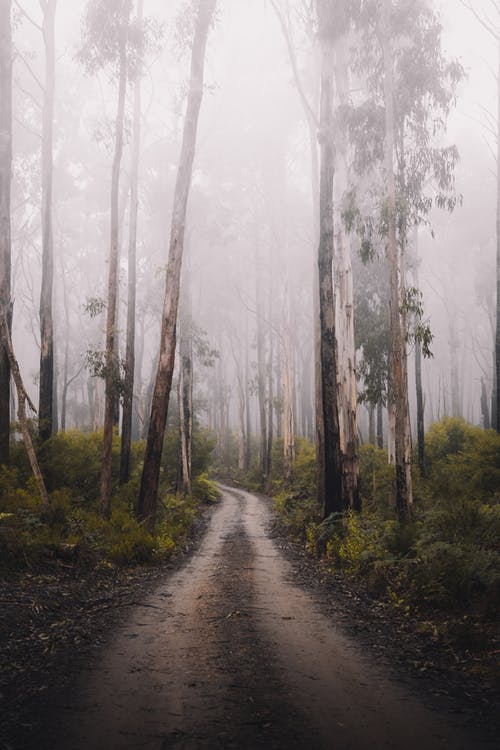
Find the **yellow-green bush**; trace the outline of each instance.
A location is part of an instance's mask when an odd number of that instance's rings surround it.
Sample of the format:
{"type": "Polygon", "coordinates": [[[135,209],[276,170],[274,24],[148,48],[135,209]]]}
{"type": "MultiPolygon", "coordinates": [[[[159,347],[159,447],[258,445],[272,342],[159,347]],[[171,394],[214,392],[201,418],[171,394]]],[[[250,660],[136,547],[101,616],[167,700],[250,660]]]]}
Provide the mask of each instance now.
{"type": "Polygon", "coordinates": [[[192,481],[192,489],[193,497],[199,502],[206,504],[216,503],[220,498],[220,493],[215,483],[211,481],[206,473],[202,473],[192,481]]]}

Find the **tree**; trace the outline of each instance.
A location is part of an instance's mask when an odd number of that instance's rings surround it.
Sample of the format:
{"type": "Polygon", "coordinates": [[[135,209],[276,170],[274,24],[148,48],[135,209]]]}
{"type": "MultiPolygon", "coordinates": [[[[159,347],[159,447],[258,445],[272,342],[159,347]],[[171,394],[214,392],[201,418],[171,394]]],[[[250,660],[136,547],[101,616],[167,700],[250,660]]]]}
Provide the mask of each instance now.
{"type": "MultiPolygon", "coordinates": [[[[0,0],[0,314],[5,318],[8,331],[10,331],[12,314],[11,305],[11,188],[12,166],[12,47],[11,24],[11,0],[0,0]]],[[[10,417],[10,364],[7,350],[3,344],[0,348],[0,465],[9,463],[10,417]]]]}
{"type": "Polygon", "coordinates": [[[496,430],[500,434],[500,0],[489,0],[486,10],[482,13],[471,4],[470,0],[461,0],[462,4],[472,12],[475,17],[491,36],[498,47],[497,53],[498,57],[496,79],[497,83],[496,160],[496,283],[496,323],[494,369],[494,389],[492,422],[496,430]]]}
{"type": "Polygon", "coordinates": [[[179,364],[179,443],[178,490],[185,496],[190,496],[192,492],[191,480],[192,476],[192,446],[193,424],[193,357],[192,334],[192,319],[189,281],[188,277],[185,281],[181,303],[180,319],[179,364]]]}
{"type": "Polygon", "coordinates": [[[321,378],[322,392],[322,410],[324,433],[324,516],[344,511],[339,416],[337,394],[337,369],[334,290],[333,284],[334,232],[333,203],[333,189],[335,157],[333,136],[334,52],[338,18],[332,3],[327,0],[317,0],[318,30],[321,53],[320,156],[320,183],[319,216],[320,226],[318,252],[321,378]]]}
{"type": "MultiPolygon", "coordinates": [[[[334,169],[335,175],[333,204],[336,210],[333,266],[335,313],[336,319],[335,328],[337,352],[337,392],[343,480],[342,491],[345,496],[342,502],[345,507],[359,507],[359,473],[356,382],[353,307],[353,289],[350,253],[350,240],[344,230],[340,217],[341,198],[349,183],[348,145],[342,131],[337,131],[335,138],[334,169]]],[[[290,8],[288,0],[283,10],[278,0],[271,0],[285,40],[292,70],[293,78],[303,109],[309,132],[311,159],[311,176],[314,236],[316,248],[318,243],[317,231],[319,210],[318,199],[320,187],[318,180],[319,171],[317,133],[320,126],[316,112],[315,96],[309,96],[301,77],[294,43],[290,8]]],[[[313,315],[315,330],[315,382],[317,469],[317,496],[319,505],[325,505],[325,458],[322,387],[320,353],[319,279],[317,266],[314,274],[316,289],[314,296],[313,315]]],[[[331,10],[335,15],[335,29],[331,61],[335,72],[333,87],[339,105],[344,104],[348,94],[348,47],[346,39],[347,19],[347,5],[341,1],[331,10]]],[[[312,39],[316,19],[312,10],[303,2],[297,15],[301,16],[307,35],[312,39]]],[[[318,23],[321,11],[318,7],[318,23]]]]}
{"type": "Polygon", "coordinates": [[[198,121],[203,92],[205,52],[209,27],[215,10],[216,0],[199,0],[198,11],[193,38],[190,81],[180,157],[175,188],[168,261],[166,275],[166,286],[162,318],[159,359],[153,395],[143,470],[137,508],[138,519],[147,521],[150,532],[154,531],[162,450],[175,360],[177,315],[179,299],[186,216],[195,152],[198,121]]]}
{"type": "Polygon", "coordinates": [[[40,301],[40,372],[39,395],[39,435],[42,442],[50,438],[54,427],[54,337],[52,308],[53,302],[53,282],[54,274],[53,241],[53,142],[55,79],[55,19],[57,0],[40,0],[43,13],[43,24],[42,28],[45,50],[45,80],[42,131],[42,270],[40,301]]]}
{"type": "Polygon", "coordinates": [[[395,95],[394,74],[394,56],[392,44],[392,31],[390,23],[391,0],[383,0],[381,45],[384,70],[384,113],[385,117],[384,158],[385,179],[387,188],[386,196],[387,252],[389,283],[389,326],[390,336],[389,359],[389,407],[394,414],[395,441],[396,491],[396,504],[399,516],[403,518],[409,515],[413,500],[412,493],[411,458],[411,441],[409,416],[407,358],[405,339],[405,318],[402,304],[404,288],[404,261],[398,249],[397,232],[397,221],[396,186],[394,157],[396,145],[394,99],[395,95]]]}
{"type": "Polygon", "coordinates": [[[99,511],[102,516],[109,518],[111,513],[112,445],[113,427],[120,382],[119,364],[115,346],[117,311],[119,222],[119,191],[121,162],[123,150],[124,124],[127,75],[127,51],[131,0],[112,0],[111,4],[105,0],[89,0],[85,17],[84,40],[81,56],[88,71],[94,71],[111,66],[118,76],[118,98],[115,125],[115,137],[111,184],[110,241],[108,277],[105,358],[104,370],[105,384],[105,404],[99,511]]]}
{"type": "MultiPolygon", "coordinates": [[[[437,147],[434,139],[445,127],[446,119],[453,104],[455,88],[464,73],[458,62],[445,60],[441,50],[441,26],[426,0],[410,3],[405,0],[365,0],[357,4],[355,17],[361,38],[355,62],[357,73],[365,75],[367,99],[346,113],[356,151],[355,162],[359,173],[373,178],[375,164],[384,169],[384,185],[378,188],[384,200],[375,199],[371,218],[360,220],[358,230],[362,236],[362,247],[372,252],[378,241],[385,246],[389,284],[390,332],[388,390],[389,422],[394,427],[396,478],[396,505],[401,521],[409,516],[412,503],[411,470],[411,446],[409,421],[407,359],[408,321],[411,299],[406,284],[406,252],[409,230],[424,222],[433,205],[452,211],[456,204],[453,175],[458,156],[455,146],[437,147]]],[[[423,326],[418,335],[428,339],[428,330],[423,326]]],[[[371,182],[372,203],[375,191],[371,182]]]]}
{"type": "MultiPolygon", "coordinates": [[[[123,394],[122,432],[120,466],[120,484],[128,482],[130,471],[130,460],[132,433],[133,400],[135,367],[135,331],[136,309],[136,275],[137,235],[139,200],[139,169],[141,130],[141,76],[137,75],[134,88],[133,138],[132,155],[129,240],[128,251],[127,323],[123,394]]],[[[138,0],[137,19],[138,26],[142,26],[143,18],[143,0],[138,0]]]]}

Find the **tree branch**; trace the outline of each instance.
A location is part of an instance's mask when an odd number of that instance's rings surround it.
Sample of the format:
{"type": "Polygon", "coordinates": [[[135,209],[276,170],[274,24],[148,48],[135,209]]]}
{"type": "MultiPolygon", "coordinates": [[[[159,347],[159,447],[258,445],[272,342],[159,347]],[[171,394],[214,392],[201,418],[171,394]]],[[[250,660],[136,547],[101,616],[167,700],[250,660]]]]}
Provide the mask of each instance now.
{"type": "Polygon", "coordinates": [[[313,122],[316,127],[319,127],[318,117],[314,112],[308,100],[303,88],[298,69],[295,51],[292,44],[290,28],[286,22],[276,0],[270,0],[272,6],[274,10],[281,28],[286,44],[293,74],[296,87],[303,105],[307,117],[313,122]]]}
{"type": "Polygon", "coordinates": [[[45,91],[45,87],[35,73],[31,65],[22,54],[21,54],[18,49],[17,54],[22,61],[33,78],[40,88],[43,93],[45,91]]]}
{"type": "MultiPolygon", "coordinates": [[[[498,41],[500,41],[500,28],[497,28],[496,25],[487,18],[483,17],[473,6],[469,0],[460,0],[461,4],[473,14],[477,20],[483,27],[486,31],[498,41]]],[[[500,12],[500,8],[495,4],[496,10],[500,12]]]]}
{"type": "Polygon", "coordinates": [[[15,5],[22,15],[37,29],[43,34],[43,27],[30,16],[27,12],[21,5],[18,0],[14,0],[15,5]]]}

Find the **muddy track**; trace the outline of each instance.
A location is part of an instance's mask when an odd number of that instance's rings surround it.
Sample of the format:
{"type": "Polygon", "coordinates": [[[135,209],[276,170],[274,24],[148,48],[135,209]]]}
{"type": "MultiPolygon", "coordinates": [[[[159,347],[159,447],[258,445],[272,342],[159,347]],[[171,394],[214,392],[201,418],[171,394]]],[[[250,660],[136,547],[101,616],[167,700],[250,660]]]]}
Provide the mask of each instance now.
{"type": "Polygon", "coordinates": [[[432,713],[369,662],[318,607],[311,595],[293,582],[291,568],[268,535],[269,511],[264,501],[251,494],[224,488],[223,500],[212,517],[206,536],[194,556],[127,617],[99,661],[90,666],[70,704],[54,707],[58,720],[58,739],[51,745],[59,750],[105,750],[227,748],[309,748],[344,750],[383,748],[472,750],[494,746],[456,725],[456,717],[432,713]]]}

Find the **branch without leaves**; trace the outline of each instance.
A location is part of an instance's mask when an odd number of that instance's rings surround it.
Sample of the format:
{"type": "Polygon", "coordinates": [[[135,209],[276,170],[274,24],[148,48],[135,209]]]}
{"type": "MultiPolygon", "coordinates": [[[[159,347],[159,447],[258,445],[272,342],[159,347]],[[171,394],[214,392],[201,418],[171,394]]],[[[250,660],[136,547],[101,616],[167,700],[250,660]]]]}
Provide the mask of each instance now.
{"type": "Polygon", "coordinates": [[[25,389],[22,379],[18,363],[14,353],[8,321],[7,311],[3,308],[0,312],[0,341],[7,354],[18,397],[18,416],[23,440],[33,474],[36,482],[44,505],[50,505],[50,500],[38,462],[29,431],[28,420],[26,414],[26,404],[36,415],[36,410],[30,398],[25,389]]]}

